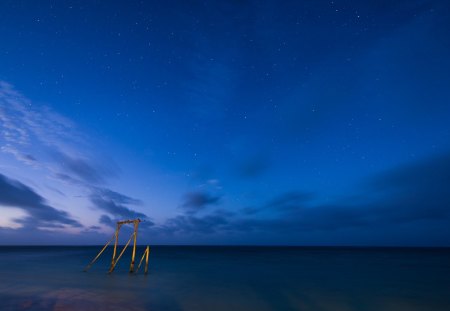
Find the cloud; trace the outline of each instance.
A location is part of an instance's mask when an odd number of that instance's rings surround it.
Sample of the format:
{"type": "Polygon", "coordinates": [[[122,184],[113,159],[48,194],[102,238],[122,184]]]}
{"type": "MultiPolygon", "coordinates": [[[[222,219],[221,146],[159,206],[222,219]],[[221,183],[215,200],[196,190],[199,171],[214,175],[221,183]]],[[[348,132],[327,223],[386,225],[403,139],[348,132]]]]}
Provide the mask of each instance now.
{"type": "MultiPolygon", "coordinates": [[[[117,218],[124,219],[132,219],[136,218],[147,219],[148,217],[144,213],[138,212],[126,206],[127,205],[138,205],[142,203],[138,200],[113,191],[108,189],[101,188],[97,188],[92,191],[89,197],[91,202],[95,205],[95,207],[117,218]]],[[[106,215],[101,215],[100,222],[104,224],[110,224],[113,220],[106,215]]]]}
{"type": "MultiPolygon", "coordinates": [[[[450,227],[450,192],[448,188],[450,181],[450,152],[376,175],[362,184],[362,188],[356,194],[332,201],[327,204],[318,204],[313,201],[315,197],[310,193],[298,191],[283,193],[258,207],[241,209],[238,214],[213,212],[200,217],[192,214],[177,216],[169,219],[155,230],[162,234],[176,235],[197,234],[227,234],[241,237],[240,241],[247,241],[249,235],[256,237],[264,236],[268,237],[283,236],[293,241],[312,234],[328,241],[337,241],[338,232],[354,231],[355,235],[347,237],[347,243],[354,241],[361,243],[369,243],[386,232],[396,234],[387,240],[383,238],[380,243],[391,243],[395,241],[401,241],[414,244],[418,232],[422,233],[421,243],[440,244],[450,242],[450,231],[442,229],[450,227]]],[[[203,206],[208,200],[198,198],[192,206],[203,206]]]]}
{"type": "Polygon", "coordinates": [[[62,152],[54,150],[52,153],[55,159],[59,164],[63,170],[71,175],[74,175],[78,178],[87,183],[94,184],[99,184],[104,183],[106,177],[112,175],[112,173],[103,168],[98,166],[94,167],[87,159],[77,158],[72,157],[62,152]]]}
{"type": "Polygon", "coordinates": [[[7,153],[13,155],[17,160],[30,166],[32,166],[37,167],[38,165],[37,159],[33,156],[29,154],[24,153],[18,150],[10,144],[9,143],[4,145],[0,147],[0,149],[3,153],[7,153]]]}
{"type": "Polygon", "coordinates": [[[105,188],[98,188],[95,190],[97,194],[99,194],[104,197],[106,197],[120,204],[121,204],[142,205],[142,201],[125,195],[105,188]]]}
{"type": "MultiPolygon", "coordinates": [[[[447,188],[450,183],[450,154],[443,154],[411,165],[400,167],[373,177],[357,197],[364,197],[368,199],[355,202],[353,197],[335,202],[329,205],[310,207],[301,207],[289,215],[298,221],[299,228],[322,229],[336,229],[357,226],[364,226],[380,228],[384,226],[394,226],[409,223],[432,221],[450,221],[450,193],[447,188]]],[[[275,209],[284,204],[274,204],[275,209]]]]}
{"type": "Polygon", "coordinates": [[[379,191],[389,192],[393,190],[404,192],[413,189],[419,193],[432,191],[434,189],[437,195],[446,194],[444,190],[450,181],[450,153],[444,153],[414,164],[402,166],[375,177],[368,182],[368,186],[379,191]]]}
{"type": "Polygon", "coordinates": [[[299,232],[321,230],[336,230],[356,227],[374,230],[378,230],[384,226],[395,226],[410,223],[433,221],[443,221],[450,222],[450,193],[447,188],[450,183],[450,154],[446,154],[407,166],[398,168],[373,177],[365,185],[364,189],[358,195],[334,201],[326,205],[314,205],[309,202],[311,195],[302,193],[284,193],[257,210],[253,214],[263,211],[273,212],[271,219],[243,219],[239,221],[239,227],[248,230],[299,232]],[[355,200],[362,197],[367,199],[355,200]]]}
{"type": "Polygon", "coordinates": [[[288,211],[294,211],[299,209],[303,207],[311,201],[315,197],[312,193],[296,191],[292,191],[283,194],[273,199],[267,203],[261,206],[257,207],[246,207],[241,209],[241,213],[245,215],[253,215],[266,212],[275,213],[282,213],[288,211]]]}
{"type": "Polygon", "coordinates": [[[89,228],[80,230],[84,239],[80,239],[80,234],[74,234],[70,232],[66,232],[63,230],[58,230],[57,234],[55,234],[54,230],[44,230],[34,227],[25,227],[19,229],[5,228],[0,227],[0,244],[5,245],[85,245],[89,243],[93,245],[99,245],[104,244],[107,237],[103,232],[100,232],[94,228],[89,228]]]}
{"type": "Polygon", "coordinates": [[[187,193],[184,197],[184,201],[181,207],[185,209],[187,212],[194,213],[205,208],[210,205],[216,205],[218,204],[220,200],[220,196],[215,196],[205,192],[195,191],[197,192],[191,192],[187,193]]]}
{"type": "Polygon", "coordinates": [[[186,215],[179,215],[175,217],[169,219],[161,226],[154,229],[160,234],[172,235],[177,234],[210,234],[217,233],[225,229],[229,226],[230,220],[231,215],[227,213],[223,213],[219,211],[215,211],[214,213],[200,217],[193,215],[188,214],[186,215]]]}
{"type": "Polygon", "coordinates": [[[39,168],[55,178],[61,177],[64,182],[72,182],[77,186],[105,183],[106,179],[115,176],[118,170],[111,161],[99,160],[95,160],[101,155],[89,152],[96,149],[92,147],[92,141],[78,130],[74,122],[45,106],[35,104],[19,92],[10,84],[0,80],[0,152],[11,155],[21,162],[35,168],[39,168]],[[105,163],[115,168],[105,167],[105,163]]]}
{"type": "Polygon", "coordinates": [[[307,203],[314,197],[312,193],[294,191],[292,192],[288,192],[283,194],[268,202],[265,207],[267,209],[273,209],[286,211],[293,210],[297,209],[299,206],[303,206],[307,203]]]}
{"type": "Polygon", "coordinates": [[[240,177],[245,178],[255,178],[259,177],[265,173],[268,169],[270,167],[270,163],[267,157],[263,156],[259,155],[261,156],[255,156],[248,159],[242,162],[238,165],[238,172],[240,177]]]}
{"type": "Polygon", "coordinates": [[[15,90],[13,86],[3,81],[0,81],[0,116],[3,139],[12,145],[19,147],[32,145],[37,141],[47,146],[57,147],[60,149],[66,147],[69,142],[74,142],[83,143],[80,133],[75,130],[75,124],[71,121],[47,107],[35,108],[31,101],[15,90]]]}
{"type": "Polygon", "coordinates": [[[99,219],[99,223],[102,224],[112,227],[115,227],[115,224],[113,220],[109,216],[104,214],[105,215],[101,215],[101,217],[99,219]]]}
{"type": "Polygon", "coordinates": [[[55,209],[47,204],[44,198],[39,195],[29,187],[18,181],[10,179],[2,174],[0,174],[0,204],[6,206],[16,207],[25,211],[29,216],[25,218],[16,220],[16,222],[25,226],[34,227],[43,226],[49,228],[61,228],[66,226],[75,227],[83,227],[80,223],[72,218],[67,212],[55,209]]]}
{"type": "Polygon", "coordinates": [[[90,231],[95,230],[93,231],[97,230],[101,230],[101,227],[99,226],[97,226],[93,225],[95,226],[91,226],[86,230],[92,230],[90,231]]]}
{"type": "Polygon", "coordinates": [[[382,203],[380,218],[397,222],[406,222],[420,220],[448,220],[450,217],[450,194],[448,187],[450,183],[450,153],[445,153],[412,165],[406,165],[380,175],[370,180],[367,186],[370,190],[379,197],[381,202],[375,202],[379,204],[382,203]]]}
{"type": "MultiPolygon", "coordinates": [[[[19,92],[10,84],[0,81],[0,151],[4,154],[11,156],[23,164],[17,172],[19,176],[25,172],[31,167],[37,170],[46,181],[41,180],[44,186],[61,196],[71,197],[78,193],[88,193],[87,199],[99,209],[107,213],[100,221],[101,225],[114,223],[117,219],[130,218],[137,218],[148,219],[145,214],[134,210],[131,206],[142,206],[141,201],[108,189],[104,186],[112,177],[117,177],[119,169],[111,159],[97,152],[98,148],[93,148],[92,138],[85,136],[77,127],[75,123],[47,107],[35,104],[19,92]],[[110,217],[108,222],[105,217],[110,217]]],[[[65,212],[57,210],[47,204],[47,200],[37,194],[31,189],[22,184],[16,184],[3,178],[2,187],[9,191],[1,194],[4,205],[19,207],[28,213],[31,217],[12,220],[21,226],[21,230],[36,228],[37,233],[45,221],[45,228],[53,228],[69,225],[73,227],[82,227],[79,223],[74,220],[65,212]],[[14,189],[23,191],[21,195],[15,194],[14,200],[6,194],[13,194],[14,189]]],[[[144,227],[152,226],[153,222],[147,221],[144,227]]],[[[85,195],[81,195],[79,200],[84,200],[85,195]]]]}
{"type": "MultiPolygon", "coordinates": [[[[296,234],[314,231],[331,231],[345,228],[354,227],[367,226],[371,225],[370,217],[367,216],[367,210],[353,207],[333,205],[321,206],[308,206],[298,205],[289,210],[285,211],[280,215],[273,215],[270,217],[256,218],[258,217],[248,218],[240,218],[235,222],[234,227],[236,230],[246,232],[270,232],[276,234],[282,233],[291,234],[296,234]]],[[[278,207],[275,207],[279,211],[278,207]]]]}

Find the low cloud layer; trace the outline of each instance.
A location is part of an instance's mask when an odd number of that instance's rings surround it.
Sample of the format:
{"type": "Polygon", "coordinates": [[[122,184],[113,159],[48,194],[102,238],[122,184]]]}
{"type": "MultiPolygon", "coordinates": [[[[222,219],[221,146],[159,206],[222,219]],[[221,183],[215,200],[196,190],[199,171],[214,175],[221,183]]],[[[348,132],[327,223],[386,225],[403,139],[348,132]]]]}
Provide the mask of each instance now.
{"type": "MultiPolygon", "coordinates": [[[[421,232],[450,226],[450,155],[449,153],[391,170],[373,177],[363,184],[359,192],[345,198],[338,199],[327,204],[313,204],[313,194],[301,192],[290,192],[282,194],[259,207],[241,209],[239,213],[226,213],[215,210],[204,216],[186,214],[169,219],[159,229],[159,234],[183,234],[200,235],[204,234],[240,236],[248,243],[245,237],[249,234],[280,236],[289,236],[291,241],[306,235],[312,234],[320,236],[327,241],[333,241],[333,235],[340,231],[353,230],[375,241],[377,236],[383,235],[384,230],[396,232],[397,236],[392,239],[403,239],[409,236],[416,236],[415,230],[421,232]]],[[[450,244],[450,230],[443,230],[437,241],[428,241],[431,243],[450,244]]],[[[354,241],[359,241],[358,236],[353,236],[354,241]]]]}
{"type": "Polygon", "coordinates": [[[23,226],[32,227],[61,228],[66,226],[75,227],[83,227],[80,223],[71,217],[67,212],[56,209],[48,205],[44,198],[39,195],[32,189],[24,184],[0,174],[0,210],[2,205],[18,208],[26,212],[29,216],[23,219],[21,219],[15,221],[23,226]]]}

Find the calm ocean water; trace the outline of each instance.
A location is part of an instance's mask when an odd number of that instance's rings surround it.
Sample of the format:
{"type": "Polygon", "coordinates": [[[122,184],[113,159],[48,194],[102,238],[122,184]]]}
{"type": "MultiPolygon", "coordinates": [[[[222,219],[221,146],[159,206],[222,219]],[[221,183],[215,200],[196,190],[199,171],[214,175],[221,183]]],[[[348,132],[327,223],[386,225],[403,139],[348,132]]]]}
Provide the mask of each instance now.
{"type": "MultiPolygon", "coordinates": [[[[368,248],[294,248],[272,247],[172,247],[156,246],[151,248],[149,274],[128,275],[129,254],[125,254],[113,275],[106,274],[111,253],[106,253],[86,274],[81,270],[97,253],[101,247],[2,247],[0,249],[0,310],[231,310],[312,310],[316,311],[335,310],[441,310],[450,311],[450,249],[390,249],[368,248]]],[[[139,247],[138,255],[143,253],[144,249],[139,247]]]]}

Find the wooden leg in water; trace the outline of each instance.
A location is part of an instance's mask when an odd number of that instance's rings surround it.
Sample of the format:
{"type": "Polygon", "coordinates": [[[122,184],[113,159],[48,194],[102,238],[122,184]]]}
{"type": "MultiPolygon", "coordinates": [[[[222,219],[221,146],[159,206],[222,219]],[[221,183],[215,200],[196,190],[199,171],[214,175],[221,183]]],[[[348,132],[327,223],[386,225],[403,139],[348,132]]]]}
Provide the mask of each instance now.
{"type": "Polygon", "coordinates": [[[121,226],[121,224],[117,224],[117,227],[115,233],[115,240],[113,252],[111,263],[110,271],[112,271],[114,268],[116,260],[116,258],[115,260],[117,248],[118,242],[118,237],[121,226]]]}
{"type": "Polygon", "coordinates": [[[143,273],[147,274],[148,272],[148,262],[150,249],[149,246],[147,246],[145,254],[146,256],[146,261],[145,272],[143,273]]]}
{"type": "Polygon", "coordinates": [[[112,273],[115,267],[123,254],[131,241],[132,237],[133,239],[134,234],[133,233],[130,237],[130,238],[126,244],[117,258],[117,260],[115,260],[114,264],[110,269],[108,273],[112,273]]]}
{"type": "Polygon", "coordinates": [[[90,269],[90,268],[96,261],[104,251],[107,247],[112,241],[114,239],[115,235],[105,244],[105,245],[102,249],[92,261],[87,265],[83,271],[86,272],[90,269]]]}
{"type": "Polygon", "coordinates": [[[132,257],[130,267],[130,271],[128,272],[132,273],[134,272],[135,256],[136,251],[137,233],[139,221],[135,221],[134,224],[134,239],[133,244],[132,257]]]}
{"type": "Polygon", "coordinates": [[[135,272],[138,273],[140,269],[140,268],[145,256],[146,256],[146,251],[144,251],[143,255],[142,255],[139,263],[137,268],[135,272]]]}

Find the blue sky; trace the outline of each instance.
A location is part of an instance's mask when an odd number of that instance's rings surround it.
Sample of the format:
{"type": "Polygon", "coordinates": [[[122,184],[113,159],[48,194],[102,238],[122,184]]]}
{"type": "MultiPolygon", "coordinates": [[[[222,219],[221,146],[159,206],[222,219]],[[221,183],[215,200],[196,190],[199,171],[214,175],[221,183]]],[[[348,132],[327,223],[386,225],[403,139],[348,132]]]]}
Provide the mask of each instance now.
{"type": "Polygon", "coordinates": [[[450,197],[448,189],[450,170],[450,39],[450,6],[444,1],[294,1],[225,1],[115,2],[65,1],[52,2],[4,1],[0,5],[0,149],[0,244],[100,244],[108,238],[116,220],[138,217],[147,220],[142,225],[141,243],[178,244],[409,245],[450,245],[450,197]]]}

